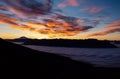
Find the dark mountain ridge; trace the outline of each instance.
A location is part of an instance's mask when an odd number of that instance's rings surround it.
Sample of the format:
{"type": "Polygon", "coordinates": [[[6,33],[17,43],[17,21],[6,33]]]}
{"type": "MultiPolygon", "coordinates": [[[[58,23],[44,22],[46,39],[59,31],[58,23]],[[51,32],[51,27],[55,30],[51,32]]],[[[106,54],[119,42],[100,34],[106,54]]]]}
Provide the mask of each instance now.
{"type": "Polygon", "coordinates": [[[16,42],[23,42],[24,45],[33,45],[48,46],[63,47],[70,47],[85,48],[117,48],[117,46],[114,46],[116,45],[110,43],[110,41],[104,40],[91,39],[81,40],[76,40],[62,39],[40,39],[42,40],[35,39],[31,39],[23,37],[13,40],[9,40],[9,41],[16,42]]]}

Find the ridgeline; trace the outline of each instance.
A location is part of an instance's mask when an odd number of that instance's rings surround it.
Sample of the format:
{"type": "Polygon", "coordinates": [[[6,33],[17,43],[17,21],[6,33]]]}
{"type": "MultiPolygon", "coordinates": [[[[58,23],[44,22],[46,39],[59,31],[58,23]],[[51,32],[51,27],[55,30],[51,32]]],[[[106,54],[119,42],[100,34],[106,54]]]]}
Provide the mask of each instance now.
{"type": "Polygon", "coordinates": [[[63,39],[40,39],[42,40],[36,39],[31,39],[23,37],[21,38],[16,39],[12,40],[8,40],[14,42],[23,42],[24,45],[35,45],[46,46],[61,47],[69,47],[84,48],[117,48],[115,45],[110,43],[110,41],[104,40],[91,39],[81,40],[77,40],[63,39]]]}

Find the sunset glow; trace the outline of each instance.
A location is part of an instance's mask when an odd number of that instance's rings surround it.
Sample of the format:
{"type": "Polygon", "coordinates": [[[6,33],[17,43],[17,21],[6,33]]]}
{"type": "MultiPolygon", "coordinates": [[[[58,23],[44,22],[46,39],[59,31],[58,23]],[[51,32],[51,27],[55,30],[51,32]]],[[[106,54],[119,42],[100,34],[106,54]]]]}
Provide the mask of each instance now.
{"type": "Polygon", "coordinates": [[[120,15],[119,17],[120,11],[118,7],[120,3],[120,1],[118,0],[106,0],[104,1],[94,0],[91,2],[88,0],[0,0],[0,38],[8,39],[12,39],[17,38],[24,36],[31,38],[44,39],[53,39],[57,38],[72,39],[83,39],[94,38],[102,40],[106,39],[109,40],[120,40],[120,15]]]}

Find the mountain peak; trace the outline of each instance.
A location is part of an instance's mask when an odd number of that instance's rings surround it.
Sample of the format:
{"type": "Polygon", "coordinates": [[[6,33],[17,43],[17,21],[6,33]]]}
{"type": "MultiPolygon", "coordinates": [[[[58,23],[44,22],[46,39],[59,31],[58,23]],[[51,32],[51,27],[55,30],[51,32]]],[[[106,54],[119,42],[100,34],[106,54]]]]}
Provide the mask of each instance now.
{"type": "Polygon", "coordinates": [[[30,39],[24,36],[17,39],[30,39]]]}

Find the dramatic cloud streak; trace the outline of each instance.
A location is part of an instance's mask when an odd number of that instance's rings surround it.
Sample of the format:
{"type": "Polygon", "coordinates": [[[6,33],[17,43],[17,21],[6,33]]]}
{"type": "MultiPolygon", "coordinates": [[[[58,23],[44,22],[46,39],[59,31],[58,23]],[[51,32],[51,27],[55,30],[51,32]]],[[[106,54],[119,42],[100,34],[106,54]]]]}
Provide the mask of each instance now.
{"type": "Polygon", "coordinates": [[[106,27],[104,31],[92,33],[93,34],[88,35],[89,37],[93,36],[97,36],[106,35],[110,33],[119,32],[120,32],[120,20],[116,20],[118,21],[112,22],[114,23],[106,27]]]}

